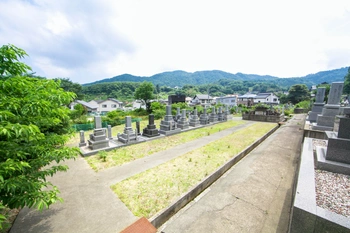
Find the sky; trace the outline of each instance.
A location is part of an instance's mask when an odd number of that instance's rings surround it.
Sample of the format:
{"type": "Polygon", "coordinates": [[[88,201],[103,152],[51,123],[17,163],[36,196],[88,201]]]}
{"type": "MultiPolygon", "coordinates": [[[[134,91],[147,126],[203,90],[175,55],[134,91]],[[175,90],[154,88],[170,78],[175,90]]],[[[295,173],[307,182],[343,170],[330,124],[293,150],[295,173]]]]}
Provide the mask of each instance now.
{"type": "Polygon", "coordinates": [[[22,61],[31,66],[36,75],[51,78],[68,78],[74,82],[84,84],[127,73],[139,76],[148,76],[167,71],[181,70],[189,72],[208,70],[221,70],[227,72],[266,75],[281,77],[298,77],[321,71],[342,68],[350,65],[350,0],[295,0],[291,1],[275,0],[248,0],[244,1],[226,0],[111,0],[0,0],[0,45],[12,44],[25,50],[29,56],[22,61]]]}

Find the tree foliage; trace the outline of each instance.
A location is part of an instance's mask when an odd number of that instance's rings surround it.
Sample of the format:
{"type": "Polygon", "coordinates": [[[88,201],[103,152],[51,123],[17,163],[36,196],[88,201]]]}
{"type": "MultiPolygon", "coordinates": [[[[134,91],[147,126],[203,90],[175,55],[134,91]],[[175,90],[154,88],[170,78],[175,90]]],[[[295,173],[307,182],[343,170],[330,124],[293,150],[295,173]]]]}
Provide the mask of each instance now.
{"type": "Polygon", "coordinates": [[[68,134],[70,130],[69,119],[69,109],[65,106],[74,99],[75,93],[67,92],[60,88],[60,82],[58,81],[23,76],[29,69],[27,65],[17,61],[25,55],[23,51],[13,46],[12,49],[3,50],[4,45],[1,49],[1,67],[5,67],[0,78],[0,184],[0,204],[10,208],[17,208],[27,206],[42,209],[59,200],[58,189],[46,180],[46,176],[52,176],[58,171],[67,171],[67,166],[50,164],[54,161],[58,163],[63,160],[75,157],[78,149],[65,147],[65,143],[69,138],[68,134]],[[6,53],[11,53],[12,61],[3,58],[10,56],[6,53]]]}
{"type": "Polygon", "coordinates": [[[347,74],[344,78],[344,84],[343,93],[346,94],[350,94],[350,67],[348,68],[348,72],[347,74]]]}
{"type": "Polygon", "coordinates": [[[304,84],[298,84],[294,85],[290,88],[288,96],[288,100],[292,103],[295,104],[305,100],[309,100],[310,98],[310,94],[308,89],[306,85],[304,84]]]}
{"type": "Polygon", "coordinates": [[[11,44],[7,44],[9,45],[3,45],[0,49],[0,77],[3,77],[17,75],[22,75],[28,73],[28,71],[31,71],[31,68],[27,65],[19,61],[19,59],[21,59],[28,55],[25,51],[11,44]]]}
{"type": "Polygon", "coordinates": [[[146,105],[147,111],[150,111],[150,103],[149,101],[154,98],[153,91],[154,93],[154,85],[150,82],[148,82],[144,81],[136,90],[134,95],[135,99],[143,100],[144,101],[146,105]]]}

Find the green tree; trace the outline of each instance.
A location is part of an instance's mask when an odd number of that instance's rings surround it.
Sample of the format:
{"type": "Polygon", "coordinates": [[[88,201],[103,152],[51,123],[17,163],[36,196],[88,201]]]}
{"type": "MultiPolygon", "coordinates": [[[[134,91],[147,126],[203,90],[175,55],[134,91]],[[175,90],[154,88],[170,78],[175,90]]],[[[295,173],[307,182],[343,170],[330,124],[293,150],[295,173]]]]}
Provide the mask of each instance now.
{"type": "Polygon", "coordinates": [[[78,83],[73,83],[70,79],[66,78],[57,78],[56,81],[59,80],[60,80],[60,87],[66,91],[75,93],[78,100],[82,100],[84,98],[84,94],[82,92],[82,85],[81,85],[78,83]]]}
{"type": "Polygon", "coordinates": [[[60,171],[67,171],[67,166],[58,164],[59,162],[77,156],[78,149],[69,147],[64,146],[69,138],[70,127],[69,122],[69,109],[65,106],[74,99],[76,94],[62,90],[58,81],[23,76],[30,70],[28,66],[18,61],[27,53],[14,46],[3,46],[0,50],[0,65],[2,69],[0,79],[0,191],[0,205],[10,208],[18,208],[26,206],[42,209],[61,199],[58,197],[59,191],[55,186],[46,180],[46,176],[51,176],[60,171]],[[58,165],[51,165],[54,160],[58,165]],[[6,59],[10,56],[12,60],[6,59]]]}
{"type": "Polygon", "coordinates": [[[348,94],[349,96],[350,92],[350,67],[348,68],[348,72],[347,74],[344,78],[344,85],[343,92],[344,94],[348,94]]]}
{"type": "Polygon", "coordinates": [[[306,85],[304,84],[298,84],[294,85],[289,89],[288,100],[294,104],[305,100],[309,100],[310,98],[310,94],[308,89],[306,85]]]}
{"type": "Polygon", "coordinates": [[[135,99],[143,100],[145,102],[146,106],[148,112],[150,112],[150,100],[154,98],[153,92],[154,90],[154,85],[150,82],[148,82],[144,81],[135,91],[134,98],[135,96],[135,99]]]}

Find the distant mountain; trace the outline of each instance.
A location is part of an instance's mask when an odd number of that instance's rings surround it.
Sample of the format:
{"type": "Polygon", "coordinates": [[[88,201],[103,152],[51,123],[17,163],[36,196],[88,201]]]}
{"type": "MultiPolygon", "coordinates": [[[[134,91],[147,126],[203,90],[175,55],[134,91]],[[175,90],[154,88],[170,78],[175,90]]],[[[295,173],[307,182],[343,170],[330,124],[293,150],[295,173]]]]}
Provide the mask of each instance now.
{"type": "Polygon", "coordinates": [[[305,84],[309,86],[319,84],[324,82],[331,83],[337,81],[344,81],[344,77],[348,72],[348,67],[343,67],[343,68],[326,71],[322,71],[315,74],[310,74],[303,77],[283,78],[266,75],[247,74],[239,73],[234,74],[218,70],[206,71],[199,71],[191,73],[180,70],[160,73],[149,77],[136,76],[128,74],[125,74],[83,85],[87,86],[100,83],[119,82],[140,82],[147,81],[151,82],[155,85],[175,87],[173,86],[182,86],[187,84],[196,85],[208,84],[217,82],[223,79],[249,81],[272,81],[278,84],[284,85],[305,84]]]}

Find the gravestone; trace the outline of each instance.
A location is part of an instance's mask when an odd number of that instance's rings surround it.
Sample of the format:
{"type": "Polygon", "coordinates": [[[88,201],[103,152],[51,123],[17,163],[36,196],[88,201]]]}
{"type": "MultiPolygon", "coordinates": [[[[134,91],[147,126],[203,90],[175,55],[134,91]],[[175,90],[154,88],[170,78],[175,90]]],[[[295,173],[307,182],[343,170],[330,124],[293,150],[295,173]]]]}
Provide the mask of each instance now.
{"type": "Polygon", "coordinates": [[[206,107],[204,107],[203,112],[200,116],[200,124],[203,125],[209,124],[209,116],[208,116],[206,107]]]}
{"type": "Polygon", "coordinates": [[[222,111],[222,107],[220,106],[218,109],[218,114],[217,115],[218,117],[218,121],[223,121],[224,116],[222,111]]]}
{"type": "Polygon", "coordinates": [[[112,134],[112,132],[111,125],[108,125],[107,127],[108,137],[111,141],[113,139],[112,134]]]}
{"type": "Polygon", "coordinates": [[[309,114],[308,118],[309,122],[316,122],[317,118],[318,115],[322,113],[323,108],[325,104],[324,103],[325,92],[326,88],[324,87],[319,87],[318,89],[317,87],[317,92],[315,102],[313,105],[312,109],[309,113],[309,114]]]}
{"type": "Polygon", "coordinates": [[[339,127],[338,132],[330,131],[326,131],[326,134],[328,139],[328,143],[326,155],[326,159],[329,160],[343,163],[350,164],[350,107],[347,107],[343,109],[343,113],[344,115],[339,116],[338,114],[337,118],[339,119],[339,127]]]}
{"type": "Polygon", "coordinates": [[[166,114],[164,118],[164,120],[162,120],[160,124],[160,128],[159,133],[166,135],[169,135],[181,132],[181,129],[176,127],[176,122],[175,122],[171,113],[171,105],[167,105],[166,108],[166,114]]]}
{"type": "Polygon", "coordinates": [[[95,128],[92,135],[91,133],[89,136],[88,144],[89,146],[88,147],[93,150],[105,148],[109,147],[109,141],[107,138],[106,133],[106,129],[102,128],[102,123],[101,116],[95,116],[94,120],[94,124],[95,128]]]}
{"type": "Polygon", "coordinates": [[[124,132],[122,133],[118,133],[117,135],[118,141],[123,142],[121,143],[126,143],[133,142],[137,141],[137,136],[135,132],[132,128],[131,123],[132,121],[130,116],[126,116],[125,119],[125,125],[124,132]]]}
{"type": "Polygon", "coordinates": [[[198,115],[197,110],[198,109],[194,108],[193,114],[189,116],[189,125],[193,127],[199,126],[200,124],[200,123],[198,115]]]}
{"type": "Polygon", "coordinates": [[[154,123],[154,116],[155,115],[151,114],[149,116],[149,123],[146,128],[143,129],[143,131],[142,136],[151,137],[159,136],[160,134],[154,123]]]}
{"type": "Polygon", "coordinates": [[[79,147],[82,147],[87,145],[85,141],[84,131],[82,129],[80,132],[80,140],[79,147]]]}
{"type": "Polygon", "coordinates": [[[177,112],[175,117],[176,123],[182,116],[182,115],[180,111],[180,107],[177,107],[177,112]]]}
{"type": "Polygon", "coordinates": [[[327,104],[323,107],[322,112],[321,114],[318,114],[316,122],[312,124],[312,129],[315,130],[332,131],[333,129],[334,124],[335,116],[339,114],[340,106],[340,100],[343,88],[343,82],[333,82],[331,86],[329,96],[328,94],[328,99],[327,104]]]}
{"type": "Polygon", "coordinates": [[[137,135],[141,135],[140,127],[140,123],[138,120],[136,123],[136,133],[137,135]]]}
{"type": "Polygon", "coordinates": [[[232,119],[232,114],[231,116],[230,111],[227,105],[225,107],[224,117],[224,121],[227,121],[228,119],[232,119]]]}
{"type": "Polygon", "coordinates": [[[186,117],[186,109],[183,109],[182,112],[182,114],[177,123],[177,126],[183,130],[184,129],[185,129],[189,128],[189,123],[186,117]]]}
{"type": "Polygon", "coordinates": [[[209,120],[211,123],[217,122],[218,121],[218,117],[215,110],[215,107],[212,107],[212,111],[210,115],[209,120]]]}

